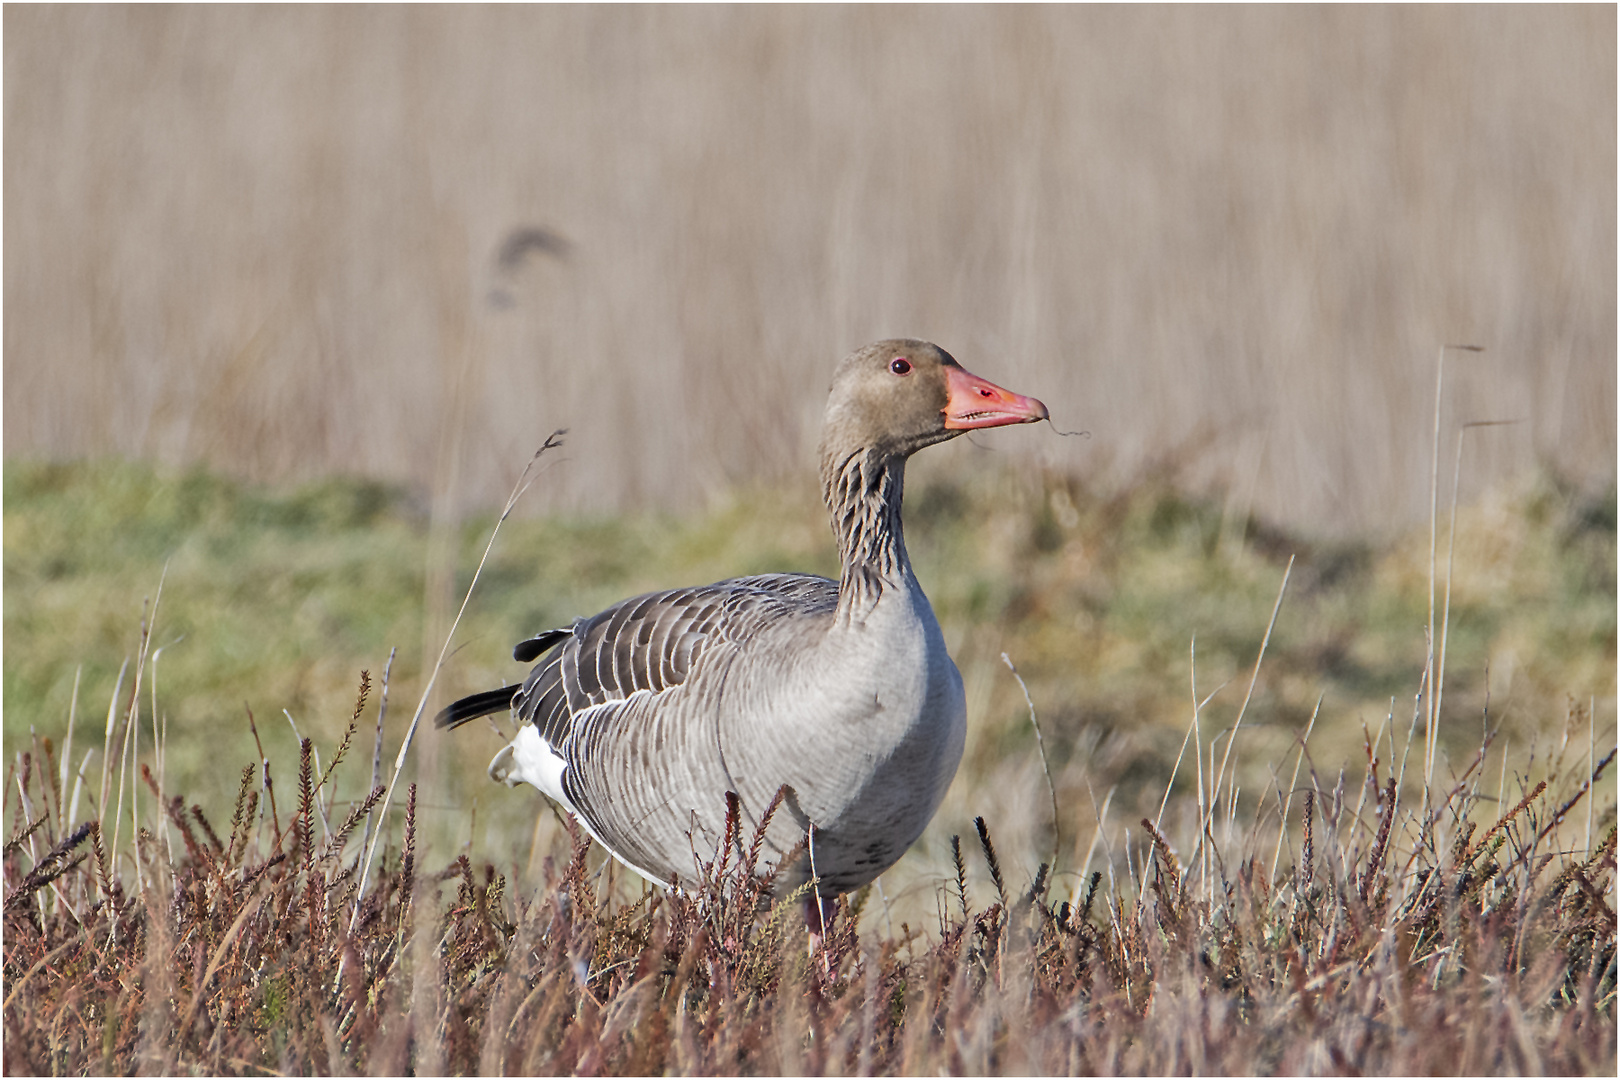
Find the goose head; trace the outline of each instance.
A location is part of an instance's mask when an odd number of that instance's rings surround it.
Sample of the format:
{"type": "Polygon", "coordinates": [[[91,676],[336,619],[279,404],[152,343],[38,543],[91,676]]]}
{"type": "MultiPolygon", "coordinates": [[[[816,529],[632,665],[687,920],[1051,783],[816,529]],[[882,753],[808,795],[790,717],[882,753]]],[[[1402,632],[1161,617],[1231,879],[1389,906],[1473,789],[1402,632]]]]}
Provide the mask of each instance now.
{"type": "Polygon", "coordinates": [[[891,339],[868,345],[843,360],[834,375],[825,418],[822,453],[824,463],[841,462],[864,451],[880,459],[904,458],[924,447],[974,429],[1035,422],[1048,418],[1048,410],[1040,401],[1004,389],[963,369],[949,353],[934,344],[910,339],[891,339]]]}

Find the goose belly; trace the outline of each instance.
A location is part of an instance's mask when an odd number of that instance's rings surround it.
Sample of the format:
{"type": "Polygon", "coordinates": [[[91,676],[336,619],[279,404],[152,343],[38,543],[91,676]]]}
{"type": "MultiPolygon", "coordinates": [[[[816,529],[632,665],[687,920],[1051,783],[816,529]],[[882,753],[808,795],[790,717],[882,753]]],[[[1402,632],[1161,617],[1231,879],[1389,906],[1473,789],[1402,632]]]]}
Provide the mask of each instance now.
{"type": "Polygon", "coordinates": [[[899,859],[922,832],[942,801],[961,759],[965,737],[965,702],[960,675],[950,658],[931,612],[912,609],[885,620],[880,609],[858,627],[835,628],[809,661],[763,700],[729,712],[720,730],[727,768],[746,807],[763,807],[783,783],[791,784],[795,797],[772,831],[778,849],[795,844],[810,823],[815,825],[813,857],[826,894],[866,884],[899,859]]]}

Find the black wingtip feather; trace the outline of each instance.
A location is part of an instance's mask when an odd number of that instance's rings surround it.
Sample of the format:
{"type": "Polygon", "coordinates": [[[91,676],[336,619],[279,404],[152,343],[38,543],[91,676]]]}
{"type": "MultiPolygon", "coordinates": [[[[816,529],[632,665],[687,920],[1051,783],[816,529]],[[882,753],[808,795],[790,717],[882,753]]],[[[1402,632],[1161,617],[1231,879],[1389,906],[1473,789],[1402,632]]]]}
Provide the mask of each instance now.
{"type": "Polygon", "coordinates": [[[511,708],[513,696],[521,689],[521,685],[513,685],[461,698],[444,709],[435,717],[434,724],[436,728],[453,728],[479,717],[501,713],[511,708]]]}
{"type": "Polygon", "coordinates": [[[566,638],[572,632],[567,629],[557,629],[545,632],[518,643],[513,650],[513,660],[522,663],[531,662],[566,638]]]}

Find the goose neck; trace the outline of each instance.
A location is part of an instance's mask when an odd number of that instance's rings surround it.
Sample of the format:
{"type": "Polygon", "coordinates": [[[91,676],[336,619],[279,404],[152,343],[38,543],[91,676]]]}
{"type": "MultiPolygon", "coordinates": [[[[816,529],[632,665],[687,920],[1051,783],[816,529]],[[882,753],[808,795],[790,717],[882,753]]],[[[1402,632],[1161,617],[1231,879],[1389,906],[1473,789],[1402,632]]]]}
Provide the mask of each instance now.
{"type": "Polygon", "coordinates": [[[911,579],[911,569],[904,541],[901,517],[905,460],[902,456],[887,456],[865,450],[841,459],[828,459],[823,471],[824,496],[839,547],[841,571],[839,608],[843,612],[863,609],[876,602],[886,587],[900,586],[911,579]]]}

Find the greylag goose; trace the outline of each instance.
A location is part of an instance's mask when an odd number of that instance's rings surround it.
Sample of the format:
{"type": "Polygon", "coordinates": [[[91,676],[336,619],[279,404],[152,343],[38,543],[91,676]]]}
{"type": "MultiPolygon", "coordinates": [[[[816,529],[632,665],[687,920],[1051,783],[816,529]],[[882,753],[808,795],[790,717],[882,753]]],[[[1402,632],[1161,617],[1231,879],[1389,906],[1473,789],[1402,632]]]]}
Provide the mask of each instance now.
{"type": "Polygon", "coordinates": [[[790,888],[816,873],[822,898],[860,888],[895,863],[924,830],[954,777],[963,751],[966,725],[962,680],[909,562],[900,524],[904,471],[909,454],[969,430],[1045,420],[1046,406],[970,374],[939,346],[915,340],[887,340],[864,347],[839,364],[832,383],[820,449],[820,477],[843,567],[840,580],[787,572],[641,595],[516,645],[514,660],[537,663],[522,683],[462,698],[436,716],[441,729],[512,709],[519,733],[491,762],[490,776],[511,786],[528,782],[571,813],[611,855],[656,885],[694,886],[701,858],[714,858],[725,827],[726,792],[735,792],[746,838],[783,784],[790,794],[765,835],[765,862],[778,862],[809,835],[809,860],[795,859],[776,880],[790,888]]]}

